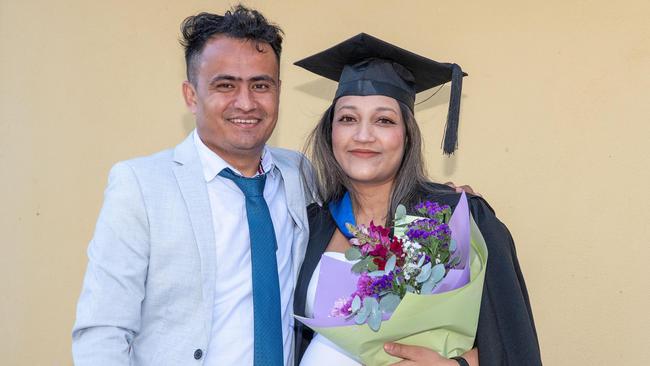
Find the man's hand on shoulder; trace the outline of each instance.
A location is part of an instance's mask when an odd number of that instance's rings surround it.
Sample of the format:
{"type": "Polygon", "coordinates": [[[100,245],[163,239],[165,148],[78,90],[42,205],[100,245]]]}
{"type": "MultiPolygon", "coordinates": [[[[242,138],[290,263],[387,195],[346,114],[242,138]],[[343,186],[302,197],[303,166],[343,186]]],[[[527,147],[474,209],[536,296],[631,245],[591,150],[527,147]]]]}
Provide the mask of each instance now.
{"type": "Polygon", "coordinates": [[[452,182],[451,181],[444,183],[444,184],[454,189],[458,193],[464,192],[470,194],[481,197],[483,196],[479,193],[474,191],[471,186],[467,185],[463,185],[457,186],[452,182]]]}

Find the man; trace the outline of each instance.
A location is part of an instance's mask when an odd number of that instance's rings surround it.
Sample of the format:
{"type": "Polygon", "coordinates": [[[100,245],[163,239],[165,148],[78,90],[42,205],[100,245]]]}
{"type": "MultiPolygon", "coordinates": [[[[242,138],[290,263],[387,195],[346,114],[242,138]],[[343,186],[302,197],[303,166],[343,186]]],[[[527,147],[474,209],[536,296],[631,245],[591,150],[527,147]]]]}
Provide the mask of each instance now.
{"type": "Polygon", "coordinates": [[[292,360],[292,297],[298,270],[304,255],[307,233],[304,189],[298,170],[301,157],[298,153],[264,146],[277,122],[280,87],[279,70],[282,37],[281,30],[255,11],[238,5],[223,16],[203,13],[186,19],[182,27],[188,81],[183,83],[184,98],[196,121],[196,130],[177,147],[151,156],[117,163],[111,171],[104,202],[88,252],[89,260],[73,333],[73,352],[75,365],[259,365],[263,355],[268,365],[290,364],[292,360]],[[251,237],[258,236],[247,217],[249,198],[236,182],[243,177],[264,177],[263,195],[272,224],[268,223],[277,250],[270,251],[275,268],[266,270],[255,267],[255,252],[251,237]],[[274,292],[259,301],[254,294],[255,280],[274,276],[274,292]],[[253,320],[258,318],[258,310],[275,326],[273,336],[259,335],[253,320]]]}

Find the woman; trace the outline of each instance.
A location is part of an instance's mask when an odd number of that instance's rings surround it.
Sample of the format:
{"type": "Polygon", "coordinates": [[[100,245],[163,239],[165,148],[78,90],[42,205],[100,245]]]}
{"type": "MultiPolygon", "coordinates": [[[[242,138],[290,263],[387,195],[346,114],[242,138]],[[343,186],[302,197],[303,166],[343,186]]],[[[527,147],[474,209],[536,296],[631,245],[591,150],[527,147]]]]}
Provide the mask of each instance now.
{"type": "MultiPolygon", "coordinates": [[[[317,191],[324,205],[313,204],[308,208],[310,224],[310,239],[295,295],[295,314],[308,316],[313,302],[319,262],[322,255],[338,257],[350,247],[345,222],[352,219],[357,224],[382,223],[388,225],[398,203],[410,207],[422,200],[431,200],[454,207],[459,198],[452,188],[430,182],[425,175],[421,147],[421,136],[413,115],[415,93],[452,80],[452,91],[445,142],[445,153],[451,153],[455,148],[462,73],[457,65],[441,64],[414,54],[367,35],[361,34],[296,64],[340,83],[334,101],[317,126],[309,141],[317,179],[317,191]]],[[[506,227],[496,218],[492,209],[482,198],[472,196],[469,201],[472,214],[486,241],[489,255],[475,347],[459,358],[448,360],[427,348],[389,344],[385,348],[387,352],[411,362],[407,365],[541,365],[539,349],[526,289],[518,264],[512,239],[506,227]]],[[[339,366],[358,364],[335,345],[317,334],[312,340],[313,332],[301,324],[296,324],[298,360],[304,351],[302,366],[335,364],[339,366]]]]}

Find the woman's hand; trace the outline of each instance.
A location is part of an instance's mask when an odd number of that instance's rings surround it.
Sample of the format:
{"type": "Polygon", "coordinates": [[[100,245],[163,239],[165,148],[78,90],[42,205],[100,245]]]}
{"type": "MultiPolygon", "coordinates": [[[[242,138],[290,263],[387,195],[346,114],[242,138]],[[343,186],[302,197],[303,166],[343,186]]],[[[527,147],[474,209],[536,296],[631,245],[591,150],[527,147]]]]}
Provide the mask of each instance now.
{"type": "MultiPolygon", "coordinates": [[[[443,357],[436,352],[428,348],[417,346],[406,345],[397,343],[386,343],[384,346],[385,351],[389,354],[396,357],[402,358],[404,360],[391,365],[394,366],[458,366],[458,362],[443,357]]],[[[471,366],[478,366],[478,353],[476,347],[462,355],[471,366]]]]}

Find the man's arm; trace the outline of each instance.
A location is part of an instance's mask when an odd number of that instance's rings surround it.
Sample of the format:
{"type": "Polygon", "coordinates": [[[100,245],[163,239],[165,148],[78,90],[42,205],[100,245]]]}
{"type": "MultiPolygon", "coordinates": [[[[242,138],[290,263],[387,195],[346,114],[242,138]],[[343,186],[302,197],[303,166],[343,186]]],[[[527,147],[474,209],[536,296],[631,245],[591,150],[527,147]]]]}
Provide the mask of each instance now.
{"type": "Polygon", "coordinates": [[[301,153],[297,153],[299,156],[299,172],[301,177],[304,197],[305,197],[305,207],[314,202],[322,203],[319,199],[316,184],[315,176],[315,172],[313,166],[307,157],[301,153]]]}
{"type": "Polygon", "coordinates": [[[471,186],[467,185],[456,186],[453,182],[449,181],[445,183],[444,184],[452,188],[458,193],[464,192],[473,195],[481,197],[483,196],[479,193],[474,191],[471,186]]]}
{"type": "Polygon", "coordinates": [[[126,163],[117,163],[111,171],[103,205],[97,223],[94,236],[88,247],[88,265],[77,309],[77,315],[72,335],[72,346],[74,362],[76,366],[91,365],[95,366],[108,365],[130,365],[130,345],[140,328],[141,304],[145,296],[145,284],[149,259],[149,227],[145,205],[138,181],[131,167],[126,163]]]}

